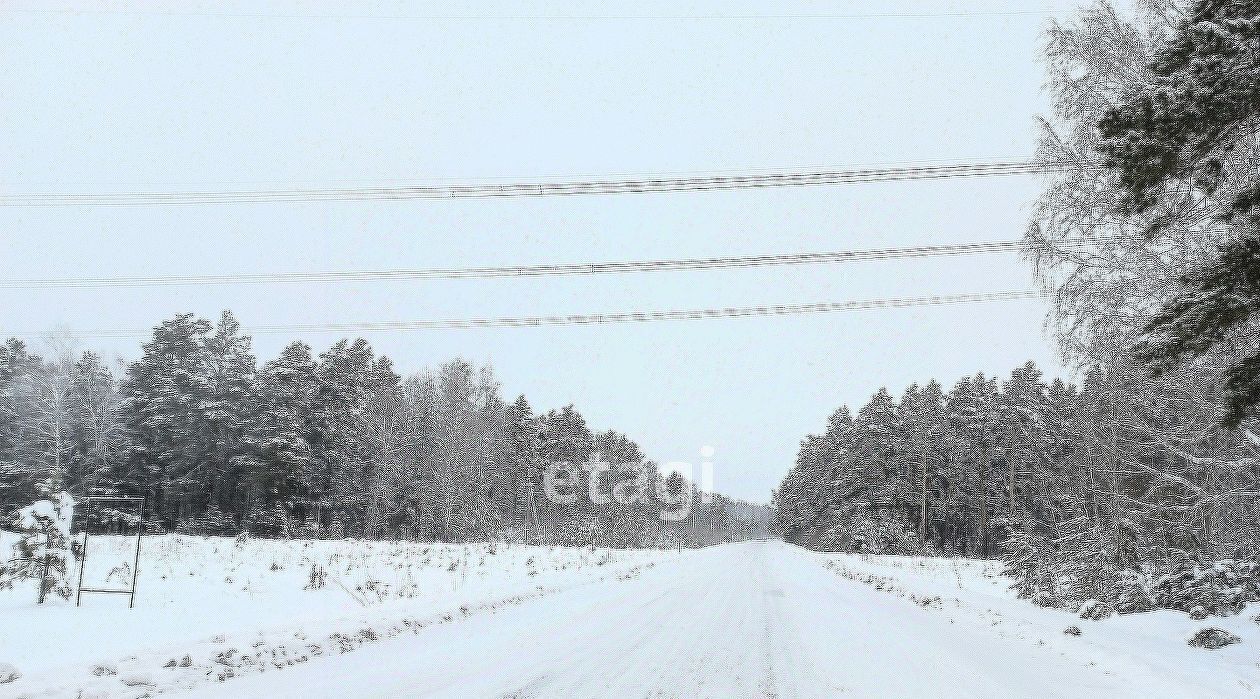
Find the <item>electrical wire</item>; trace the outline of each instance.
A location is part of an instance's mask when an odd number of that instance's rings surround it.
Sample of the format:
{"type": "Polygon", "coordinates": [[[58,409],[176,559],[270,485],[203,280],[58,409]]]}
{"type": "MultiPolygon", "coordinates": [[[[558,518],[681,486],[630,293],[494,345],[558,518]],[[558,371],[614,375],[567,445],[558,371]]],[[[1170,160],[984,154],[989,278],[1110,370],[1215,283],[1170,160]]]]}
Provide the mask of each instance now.
{"type": "MultiPolygon", "coordinates": [[[[742,307],[636,311],[605,313],[562,315],[433,319],[400,321],[254,325],[243,329],[249,334],[290,334],[394,332],[571,326],[762,317],[777,317],[867,310],[938,306],[1005,301],[1032,300],[1046,297],[1040,291],[1018,290],[902,298],[882,298],[848,301],[742,307]]],[[[151,334],[152,330],[95,330],[72,334],[79,337],[108,338],[142,337],[151,334]]]]}
{"type": "Polygon", "coordinates": [[[940,165],[731,174],[713,174],[701,176],[659,176],[644,178],[457,184],[420,184],[403,186],[219,191],[52,193],[18,193],[0,194],[0,206],[129,206],[268,203],[542,197],[660,193],[803,187],[885,182],[1047,174],[1083,168],[1098,169],[1097,164],[1069,162],[1046,163],[1015,161],[940,165]]]}
{"type": "Polygon", "coordinates": [[[332,13],[316,14],[195,11],[84,9],[10,8],[3,11],[33,15],[70,15],[83,16],[104,15],[227,18],[241,19],[354,20],[407,21],[592,21],[659,20],[687,21],[810,20],[876,20],[1048,16],[1056,13],[1049,7],[1041,9],[986,10],[963,10],[928,12],[789,13],[675,14],[538,14],[531,15],[427,14],[352,14],[332,13]]]}
{"type": "MultiPolygon", "coordinates": [[[[893,248],[702,258],[477,267],[342,271],[240,273],[237,274],[43,278],[0,280],[0,289],[62,289],[129,288],[208,285],[293,283],[330,283],[538,277],[751,268],[839,263],[1023,252],[1026,248],[1024,241],[984,241],[978,242],[893,248]]],[[[1118,241],[1122,236],[1100,236],[1088,240],[1072,241],[1066,244],[1075,248],[1118,241]]]]}

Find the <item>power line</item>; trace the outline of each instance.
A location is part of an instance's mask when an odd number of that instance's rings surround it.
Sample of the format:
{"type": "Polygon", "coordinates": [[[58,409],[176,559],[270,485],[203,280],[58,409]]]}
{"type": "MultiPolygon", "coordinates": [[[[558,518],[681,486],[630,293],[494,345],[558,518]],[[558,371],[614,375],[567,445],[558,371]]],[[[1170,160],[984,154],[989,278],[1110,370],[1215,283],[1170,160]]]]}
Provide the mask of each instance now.
{"type": "Polygon", "coordinates": [[[679,177],[661,176],[646,178],[458,184],[424,184],[384,187],[360,187],[317,189],[159,192],[25,193],[0,195],[0,206],[129,206],[393,200],[539,197],[713,191],[854,184],[879,182],[1007,176],[1061,172],[1082,167],[1095,168],[1095,164],[1070,162],[1045,163],[1014,161],[939,165],[712,175],[679,177]]]}
{"type": "MultiPolygon", "coordinates": [[[[512,317],[490,317],[402,321],[267,325],[250,326],[243,330],[252,334],[281,334],[393,332],[570,326],[739,318],[789,316],[867,310],[952,305],[972,303],[1026,300],[1045,298],[1042,292],[1023,290],[902,298],[883,298],[851,301],[761,306],[641,311],[587,314],[512,317]]],[[[148,336],[153,330],[94,330],[75,334],[80,337],[115,338],[148,336]]]]}
{"type": "Polygon", "coordinates": [[[4,10],[8,12],[35,15],[99,15],[277,19],[322,20],[447,21],[615,21],[638,20],[700,21],[799,20],[858,20],[968,18],[1054,15],[1055,11],[1049,8],[1017,10],[964,10],[933,12],[802,13],[684,14],[580,14],[490,15],[468,14],[380,14],[376,15],[331,13],[321,14],[277,13],[244,13],[200,11],[126,10],[100,9],[64,9],[21,8],[4,10]]]}
{"type": "Polygon", "coordinates": [[[167,185],[188,189],[210,186],[245,186],[251,188],[274,185],[292,186],[307,185],[379,185],[383,183],[415,184],[423,182],[428,184],[470,182],[508,182],[524,180],[552,181],[565,180],[650,178],[739,174],[782,173],[786,172],[837,169],[873,169],[889,167],[911,167],[915,166],[983,164],[995,162],[1025,162],[1020,157],[990,156],[963,158],[917,158],[912,160],[876,161],[838,165],[816,162],[805,162],[788,165],[692,169],[667,171],[632,169],[591,172],[538,172],[525,175],[435,176],[419,180],[414,177],[369,177],[306,179],[267,179],[195,180],[172,183],[149,180],[115,181],[79,181],[71,183],[61,180],[39,181],[0,181],[0,188],[19,188],[41,186],[112,187],[152,188],[167,185]]]}
{"type": "MultiPolygon", "coordinates": [[[[57,289],[126,288],[209,285],[289,283],[324,283],[537,277],[749,268],[804,265],[1021,252],[1027,248],[1023,241],[985,241],[968,243],[876,249],[700,258],[479,267],[344,271],[247,273],[243,274],[56,278],[0,280],[0,289],[57,289]]],[[[1088,240],[1074,241],[1070,245],[1081,247],[1118,240],[1120,236],[1102,236],[1088,240]]]]}

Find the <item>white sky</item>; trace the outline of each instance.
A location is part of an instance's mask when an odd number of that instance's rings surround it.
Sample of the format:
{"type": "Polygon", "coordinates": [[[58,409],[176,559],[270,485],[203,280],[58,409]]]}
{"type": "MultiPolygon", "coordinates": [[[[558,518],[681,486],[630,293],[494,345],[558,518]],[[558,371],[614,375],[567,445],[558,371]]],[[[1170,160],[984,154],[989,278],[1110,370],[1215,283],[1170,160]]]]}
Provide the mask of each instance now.
{"type": "MultiPolygon", "coordinates": [[[[174,190],[395,184],[436,179],[685,172],[1027,157],[1034,147],[1034,115],[1047,110],[1037,49],[1047,14],[994,15],[1012,3],[871,0],[827,3],[654,3],[350,4],[82,4],[119,12],[47,12],[68,4],[8,2],[0,6],[0,186],[9,192],[174,190]],[[965,16],[852,18],[843,14],[982,12],[965,16]],[[732,20],[716,14],[777,15],[732,20]]],[[[0,208],[0,278],[241,273],[552,263],[800,252],[1017,239],[1039,182],[1023,177],[760,191],[541,199],[277,204],[117,208],[0,208]]],[[[573,402],[595,428],[624,430],[656,461],[699,461],[701,446],[713,446],[717,490],[763,502],[791,464],[800,439],[843,402],[858,407],[883,384],[893,391],[935,377],[946,385],[977,370],[1004,373],[1031,357],[1051,374],[1060,372],[1040,302],[1019,302],[810,316],[581,327],[368,334],[405,374],[458,355],[493,363],[509,398],[523,391],[539,411],[573,402]]],[[[0,290],[0,336],[66,325],[81,330],[148,327],[177,312],[233,310],[244,324],[376,321],[775,304],[1032,288],[1031,273],[1015,255],[787,268],[534,279],[96,290],[0,290]]],[[[140,340],[87,340],[97,350],[136,357],[140,340]]],[[[290,337],[263,335],[254,338],[260,361],[273,357],[290,337]]],[[[1057,1],[1016,7],[1067,17],[1076,3],[1057,1]]],[[[326,334],[301,336],[320,352],[337,338],[326,334]]]]}

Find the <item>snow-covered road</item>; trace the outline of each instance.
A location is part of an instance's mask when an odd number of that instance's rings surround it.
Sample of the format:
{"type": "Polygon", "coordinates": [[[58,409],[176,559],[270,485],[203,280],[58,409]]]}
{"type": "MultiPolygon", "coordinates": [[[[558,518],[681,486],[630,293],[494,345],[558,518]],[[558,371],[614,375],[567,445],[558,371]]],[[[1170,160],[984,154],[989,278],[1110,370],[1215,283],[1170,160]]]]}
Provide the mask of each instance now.
{"type": "Polygon", "coordinates": [[[697,551],[630,577],[581,586],[366,647],[354,653],[316,659],[301,666],[234,679],[199,688],[198,697],[298,697],[746,697],[883,696],[887,697],[1142,696],[1220,696],[1221,684],[1200,685],[1193,676],[1169,676],[1159,659],[1062,634],[1061,614],[1044,628],[1023,620],[1004,624],[994,610],[969,609],[960,598],[926,605],[844,577],[824,566],[827,558],[777,542],[751,542],[697,551]]]}

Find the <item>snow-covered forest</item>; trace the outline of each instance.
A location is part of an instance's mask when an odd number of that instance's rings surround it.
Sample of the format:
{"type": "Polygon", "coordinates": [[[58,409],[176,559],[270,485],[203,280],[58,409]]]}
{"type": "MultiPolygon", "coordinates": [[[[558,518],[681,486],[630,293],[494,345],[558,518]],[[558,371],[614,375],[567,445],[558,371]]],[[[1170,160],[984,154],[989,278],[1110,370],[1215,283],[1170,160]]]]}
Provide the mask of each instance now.
{"type": "MultiPolygon", "coordinates": [[[[612,430],[593,432],[573,405],[537,415],[524,396],[505,401],[491,369],[455,359],[434,370],[402,378],[365,340],[341,341],[316,356],[308,345],[296,341],[260,367],[234,316],[226,311],[216,324],[186,313],[160,323],[137,361],[125,366],[119,377],[93,352],[73,353],[69,340],[49,341],[42,357],[14,338],[0,350],[0,521],[11,522],[18,509],[51,494],[147,496],[147,525],[155,531],[216,535],[391,538],[455,542],[511,539],[552,544],[633,547],[704,544],[763,535],[767,519],[764,510],[742,508],[719,494],[704,494],[678,473],[665,476],[629,437],[612,430]],[[591,498],[591,470],[572,468],[571,503],[545,497],[544,466],[561,463],[579,465],[595,460],[630,468],[605,472],[595,485],[605,495],[630,480],[646,495],[636,502],[591,498]]],[[[123,508],[97,508],[92,526],[134,528],[134,518],[123,508]]]]}
{"type": "Polygon", "coordinates": [[[898,400],[882,389],[854,415],[844,407],[831,416],[825,433],[805,439],[797,463],[774,496],[779,528],[785,539],[817,549],[923,555],[1005,556],[1021,592],[1041,604],[1073,607],[1097,599],[1128,613],[1158,606],[1203,606],[1209,613],[1234,611],[1260,591],[1255,560],[1260,551],[1260,483],[1253,465],[1260,449],[1243,431],[1219,428],[1206,385],[1143,382],[1138,375],[1092,369],[1079,387],[1055,379],[1047,383],[1032,363],[1015,369],[1004,381],[979,374],[961,379],[945,392],[937,382],[907,388],[898,400]],[[1219,590],[1189,600],[1179,594],[1197,565],[1219,590]]]}
{"type": "MultiPolygon", "coordinates": [[[[1134,179],[1122,162],[1139,138],[1170,138],[1175,128],[1192,129],[1221,105],[1194,104],[1194,100],[1227,99],[1239,83],[1222,83],[1221,60],[1256,64],[1255,24],[1233,18],[1256,13],[1255,4],[1144,2],[1134,19],[1099,1],[1072,21],[1052,24],[1045,37],[1047,82],[1056,110],[1041,121],[1040,161],[1070,164],[1048,178],[1025,238],[1029,259],[1055,303],[1049,321],[1079,375],[1076,380],[1048,379],[1030,362],[1005,377],[966,376],[946,390],[934,380],[906,388],[899,401],[883,388],[854,415],[844,407],[831,416],[823,433],[804,440],[796,464],[775,495],[779,527],[786,539],[821,549],[1002,557],[1019,593],[1043,605],[1071,607],[1096,616],[1166,607],[1202,615],[1235,613],[1260,595],[1260,423],[1245,409],[1247,366],[1260,334],[1235,307],[1233,315],[1194,307],[1214,289],[1186,271],[1211,267],[1215,252],[1255,236],[1247,195],[1260,160],[1252,121],[1204,136],[1207,176],[1186,165],[1134,203],[1134,179]],[[1225,314],[1227,331],[1199,327],[1195,341],[1174,345],[1173,360],[1151,363],[1165,337],[1180,327],[1155,319],[1161,306],[1198,322],[1225,314]],[[1122,122],[1130,105],[1140,116],[1122,122]]],[[[1195,155],[1167,146],[1169,162],[1195,155]]],[[[1141,163],[1157,152],[1149,139],[1141,163]]],[[[1244,289],[1225,298],[1246,298],[1244,289]]]]}

